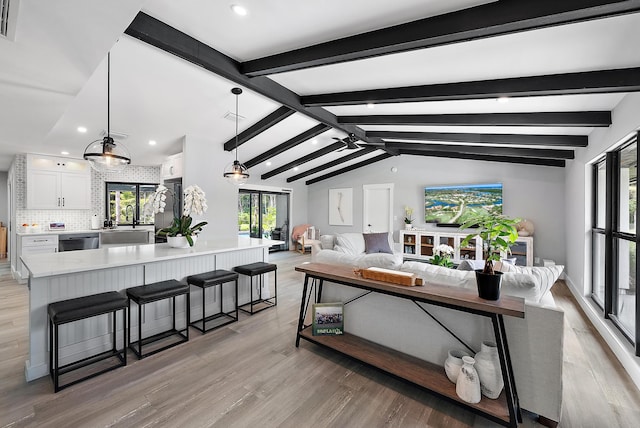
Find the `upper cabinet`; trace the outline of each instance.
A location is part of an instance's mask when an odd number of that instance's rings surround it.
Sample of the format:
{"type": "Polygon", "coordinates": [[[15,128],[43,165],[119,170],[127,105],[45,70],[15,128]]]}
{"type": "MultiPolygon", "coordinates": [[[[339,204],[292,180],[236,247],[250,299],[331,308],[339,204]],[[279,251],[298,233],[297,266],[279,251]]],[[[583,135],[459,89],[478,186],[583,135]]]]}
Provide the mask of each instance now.
{"type": "Polygon", "coordinates": [[[163,181],[165,180],[177,178],[182,178],[183,174],[183,153],[179,153],[168,157],[163,163],[161,169],[161,177],[163,181]]]}
{"type": "Polygon", "coordinates": [[[27,196],[26,209],[91,209],[91,182],[90,167],[86,161],[82,159],[61,158],[52,156],[27,154],[27,196]]]}

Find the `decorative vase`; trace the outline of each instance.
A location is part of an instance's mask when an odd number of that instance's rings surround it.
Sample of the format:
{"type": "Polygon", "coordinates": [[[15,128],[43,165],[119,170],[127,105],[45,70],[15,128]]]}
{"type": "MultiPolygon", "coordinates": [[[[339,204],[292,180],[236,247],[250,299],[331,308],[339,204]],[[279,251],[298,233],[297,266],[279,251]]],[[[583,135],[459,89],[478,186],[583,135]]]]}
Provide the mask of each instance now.
{"type": "Polygon", "coordinates": [[[503,389],[504,385],[496,343],[491,341],[483,341],[481,345],[481,350],[475,356],[475,368],[479,376],[481,389],[482,394],[491,399],[497,399],[503,389]]]}
{"type": "Polygon", "coordinates": [[[476,403],[480,402],[481,398],[480,381],[477,372],[474,367],[475,362],[474,358],[467,356],[462,357],[463,365],[460,370],[456,384],[456,394],[464,401],[470,403],[476,403]]]}
{"type": "MultiPolygon", "coordinates": [[[[189,242],[185,236],[177,236],[173,237],[169,236],[167,238],[167,243],[168,243],[170,247],[177,248],[190,248],[189,242]]],[[[193,235],[191,237],[194,244],[195,245],[197,238],[197,236],[193,235]]]]}
{"type": "Polygon", "coordinates": [[[405,230],[412,230],[412,224],[410,223],[405,223],[405,230]]]}
{"type": "Polygon", "coordinates": [[[492,300],[494,301],[500,299],[500,289],[502,274],[500,271],[496,271],[495,274],[487,274],[483,273],[483,270],[476,270],[476,278],[478,293],[479,297],[486,300],[492,300]]]}
{"type": "Polygon", "coordinates": [[[450,350],[446,359],[444,363],[445,372],[449,380],[455,384],[457,380],[460,370],[463,364],[462,357],[466,356],[470,356],[470,354],[463,350],[450,350]]]}

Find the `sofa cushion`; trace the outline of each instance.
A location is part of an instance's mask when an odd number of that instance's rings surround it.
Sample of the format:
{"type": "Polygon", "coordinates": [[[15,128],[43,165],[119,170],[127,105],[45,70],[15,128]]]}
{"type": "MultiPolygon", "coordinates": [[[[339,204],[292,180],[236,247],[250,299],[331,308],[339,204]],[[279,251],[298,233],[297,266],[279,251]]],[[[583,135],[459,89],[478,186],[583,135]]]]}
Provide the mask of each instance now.
{"type": "Polygon", "coordinates": [[[333,250],[335,245],[335,235],[321,235],[320,239],[321,247],[322,249],[333,250]]]}
{"type": "Polygon", "coordinates": [[[412,273],[423,279],[426,284],[431,284],[445,286],[453,286],[471,289],[476,288],[475,272],[471,271],[465,271],[447,268],[440,266],[419,262],[404,262],[399,270],[412,273]]]}
{"type": "Polygon", "coordinates": [[[368,233],[362,234],[365,242],[365,251],[367,254],[380,253],[387,253],[392,254],[393,252],[389,244],[389,232],[384,232],[380,233],[368,233]]]}
{"type": "Polygon", "coordinates": [[[342,233],[336,235],[336,245],[333,249],[346,254],[357,255],[365,253],[365,243],[364,238],[362,233],[342,233]]]}
{"type": "Polygon", "coordinates": [[[541,289],[541,296],[543,296],[548,292],[549,292],[552,286],[562,273],[564,266],[562,265],[556,265],[544,267],[538,266],[518,266],[502,263],[501,271],[506,272],[528,274],[535,276],[539,281],[541,289]]]}
{"type": "Polygon", "coordinates": [[[507,272],[502,274],[501,287],[501,294],[524,298],[526,302],[539,302],[544,294],[539,280],[537,276],[531,274],[510,272],[507,272]]]}

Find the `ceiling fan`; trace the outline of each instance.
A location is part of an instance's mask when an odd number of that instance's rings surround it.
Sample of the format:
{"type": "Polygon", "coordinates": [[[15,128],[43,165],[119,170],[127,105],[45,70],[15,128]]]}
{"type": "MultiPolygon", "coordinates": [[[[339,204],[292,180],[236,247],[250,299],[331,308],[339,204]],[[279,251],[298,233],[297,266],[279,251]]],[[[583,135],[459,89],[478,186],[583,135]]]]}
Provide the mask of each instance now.
{"type": "Polygon", "coordinates": [[[347,136],[348,137],[343,138],[331,137],[335,140],[344,144],[344,147],[340,148],[341,149],[335,150],[338,152],[346,150],[356,150],[361,148],[362,146],[357,143],[359,141],[358,137],[354,136],[356,135],[352,133],[347,136]]]}

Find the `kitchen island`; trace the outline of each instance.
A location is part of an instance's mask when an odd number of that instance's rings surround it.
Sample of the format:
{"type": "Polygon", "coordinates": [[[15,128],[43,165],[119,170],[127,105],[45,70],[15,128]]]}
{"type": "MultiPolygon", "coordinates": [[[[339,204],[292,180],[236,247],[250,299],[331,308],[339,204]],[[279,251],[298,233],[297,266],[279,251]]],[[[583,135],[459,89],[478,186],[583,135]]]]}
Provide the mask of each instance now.
{"type": "MultiPolygon", "coordinates": [[[[54,302],[109,291],[119,291],[127,288],[170,279],[184,280],[187,276],[217,269],[231,270],[235,266],[261,261],[268,261],[269,247],[283,242],[264,239],[240,237],[229,239],[198,241],[194,247],[184,249],[172,248],[167,244],[148,244],[48,254],[33,254],[20,258],[29,272],[29,358],[26,362],[24,373],[28,382],[48,374],[47,304],[54,302]]],[[[60,326],[60,348],[61,364],[109,349],[111,345],[110,318],[106,315],[98,318],[81,321],[60,326]]],[[[147,305],[142,322],[145,335],[165,330],[171,323],[171,308],[168,300],[147,305]]],[[[239,304],[249,301],[249,281],[241,277],[239,284],[239,304]]],[[[199,313],[197,308],[203,303],[199,293],[195,293],[191,301],[192,313],[199,313]]],[[[181,301],[176,306],[176,318],[179,325],[183,325],[185,316],[181,301]]],[[[207,298],[207,308],[214,310],[219,304],[217,295],[211,293],[207,298]]],[[[137,317],[132,316],[132,341],[137,340],[137,317]]],[[[227,307],[234,304],[233,297],[226,293],[223,304],[227,307]]],[[[263,296],[268,296],[268,280],[264,282],[263,296]]],[[[117,330],[124,327],[118,319],[117,330]]]]}

